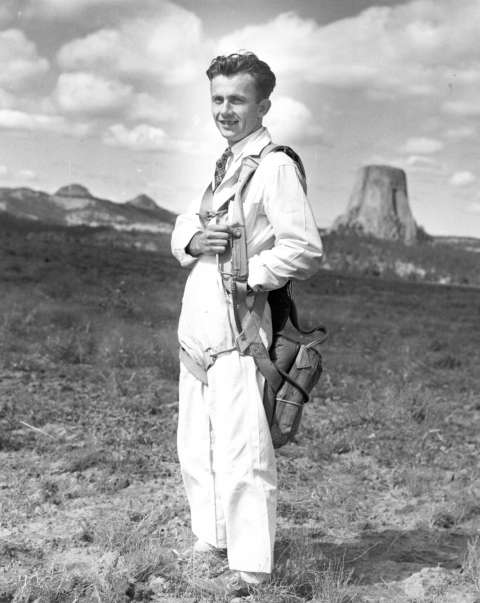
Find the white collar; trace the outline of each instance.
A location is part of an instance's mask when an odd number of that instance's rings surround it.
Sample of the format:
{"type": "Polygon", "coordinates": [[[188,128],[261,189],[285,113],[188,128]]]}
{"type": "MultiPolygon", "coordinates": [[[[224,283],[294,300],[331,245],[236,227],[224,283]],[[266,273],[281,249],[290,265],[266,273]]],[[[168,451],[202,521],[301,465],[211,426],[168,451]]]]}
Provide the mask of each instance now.
{"type": "Polygon", "coordinates": [[[232,145],[231,148],[234,160],[241,157],[249,155],[258,155],[265,146],[271,142],[271,137],[266,127],[262,126],[244,138],[232,145]]]}

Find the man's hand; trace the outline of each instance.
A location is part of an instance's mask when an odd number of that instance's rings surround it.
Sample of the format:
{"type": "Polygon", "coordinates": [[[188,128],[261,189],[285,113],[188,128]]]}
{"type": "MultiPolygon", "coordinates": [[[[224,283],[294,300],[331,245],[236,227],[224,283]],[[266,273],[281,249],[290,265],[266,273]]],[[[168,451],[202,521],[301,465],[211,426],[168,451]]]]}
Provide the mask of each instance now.
{"type": "Polygon", "coordinates": [[[201,232],[199,232],[194,235],[187,246],[186,252],[195,257],[205,254],[208,255],[222,255],[227,249],[232,231],[230,227],[224,224],[210,224],[201,232]]]}

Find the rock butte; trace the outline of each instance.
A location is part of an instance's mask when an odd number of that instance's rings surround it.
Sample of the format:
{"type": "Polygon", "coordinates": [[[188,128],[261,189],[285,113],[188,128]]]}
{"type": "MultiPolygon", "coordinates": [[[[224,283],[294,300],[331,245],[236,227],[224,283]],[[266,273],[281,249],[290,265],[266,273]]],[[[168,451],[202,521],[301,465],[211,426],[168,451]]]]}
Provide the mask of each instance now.
{"type": "Polygon", "coordinates": [[[55,195],[60,196],[72,197],[93,198],[93,197],[89,190],[81,184],[74,183],[62,187],[58,189],[55,195]]]}
{"type": "Polygon", "coordinates": [[[332,230],[352,230],[359,234],[370,235],[381,239],[402,241],[408,244],[415,244],[419,237],[419,229],[415,221],[409,204],[406,173],[401,169],[384,165],[370,165],[359,169],[346,212],[338,217],[332,226],[332,230]]]}

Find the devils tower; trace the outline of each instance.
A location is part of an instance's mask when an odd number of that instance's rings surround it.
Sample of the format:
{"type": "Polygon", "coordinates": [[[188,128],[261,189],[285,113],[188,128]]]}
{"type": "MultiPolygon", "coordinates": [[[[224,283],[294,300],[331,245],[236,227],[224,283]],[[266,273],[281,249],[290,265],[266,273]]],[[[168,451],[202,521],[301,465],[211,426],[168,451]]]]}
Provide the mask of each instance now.
{"type": "Polygon", "coordinates": [[[412,245],[418,241],[419,231],[411,210],[408,197],[406,173],[401,169],[383,165],[370,165],[360,169],[358,173],[346,212],[337,218],[333,225],[332,230],[352,230],[360,234],[370,235],[380,239],[399,240],[412,245]]]}

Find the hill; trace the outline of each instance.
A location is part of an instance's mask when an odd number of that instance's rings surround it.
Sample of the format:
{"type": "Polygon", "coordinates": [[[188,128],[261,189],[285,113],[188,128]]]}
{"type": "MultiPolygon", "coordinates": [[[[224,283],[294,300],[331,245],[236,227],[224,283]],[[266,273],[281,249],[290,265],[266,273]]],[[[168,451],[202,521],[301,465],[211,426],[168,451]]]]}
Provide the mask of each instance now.
{"type": "Polygon", "coordinates": [[[480,239],[453,237],[430,237],[419,240],[416,245],[408,245],[400,241],[389,241],[341,229],[321,234],[325,249],[324,268],[340,272],[358,275],[405,279],[413,281],[462,285],[480,287],[480,239]]]}
{"type": "Polygon", "coordinates": [[[84,225],[92,227],[108,227],[120,231],[134,231],[158,233],[163,232],[170,232],[175,218],[175,214],[158,206],[154,201],[145,195],[141,195],[132,201],[122,204],[93,196],[88,189],[79,184],[71,184],[60,188],[54,195],[28,188],[0,188],[0,214],[6,214],[33,221],[40,221],[46,224],[72,226],[84,225]]]}

